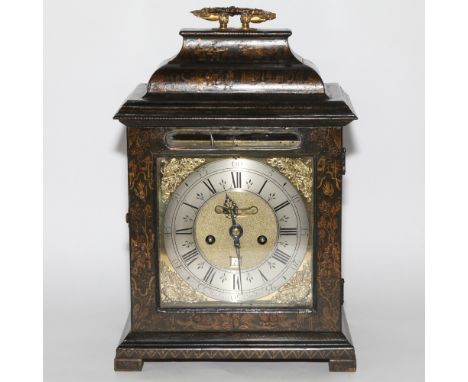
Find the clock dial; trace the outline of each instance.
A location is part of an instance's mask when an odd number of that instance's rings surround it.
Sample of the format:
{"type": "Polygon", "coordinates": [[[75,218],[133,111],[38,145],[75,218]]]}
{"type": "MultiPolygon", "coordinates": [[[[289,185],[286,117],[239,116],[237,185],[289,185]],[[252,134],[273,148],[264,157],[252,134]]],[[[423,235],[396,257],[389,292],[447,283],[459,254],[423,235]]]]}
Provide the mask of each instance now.
{"type": "Polygon", "coordinates": [[[270,166],[254,160],[229,158],[211,162],[199,168],[184,180],[172,195],[166,210],[164,220],[164,244],[169,259],[177,273],[195,290],[215,300],[235,303],[255,300],[273,293],[293,276],[302,262],[307,251],[309,230],[306,208],[299,192],[284,176],[270,166]]]}

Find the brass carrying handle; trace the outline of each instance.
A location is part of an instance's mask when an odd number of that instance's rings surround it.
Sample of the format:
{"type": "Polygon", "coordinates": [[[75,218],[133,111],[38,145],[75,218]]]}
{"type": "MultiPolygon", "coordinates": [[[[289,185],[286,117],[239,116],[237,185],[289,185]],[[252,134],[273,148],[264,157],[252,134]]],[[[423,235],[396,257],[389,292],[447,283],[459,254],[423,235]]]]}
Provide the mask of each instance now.
{"type": "Polygon", "coordinates": [[[219,29],[223,30],[227,29],[230,16],[235,16],[239,15],[243,30],[249,30],[249,23],[261,23],[266,21],[275,19],[276,15],[275,13],[254,8],[240,8],[232,6],[230,7],[224,7],[204,8],[190,12],[198,17],[202,18],[209,21],[219,21],[219,29]]]}

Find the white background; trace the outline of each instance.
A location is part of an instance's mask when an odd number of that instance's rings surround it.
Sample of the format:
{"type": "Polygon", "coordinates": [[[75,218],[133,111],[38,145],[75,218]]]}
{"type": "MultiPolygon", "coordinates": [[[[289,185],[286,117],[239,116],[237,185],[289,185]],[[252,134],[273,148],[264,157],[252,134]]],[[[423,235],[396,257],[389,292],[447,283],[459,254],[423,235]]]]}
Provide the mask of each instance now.
{"type": "Polygon", "coordinates": [[[61,1],[47,0],[45,6],[45,67],[44,184],[45,198],[44,277],[44,372],[48,381],[163,380],[175,381],[220,378],[227,380],[309,380],[319,376],[320,380],[391,381],[422,381],[424,368],[424,42],[424,5],[423,1],[373,0],[215,2],[211,5],[205,1],[163,2],[144,0],[61,1]],[[344,184],[343,238],[343,275],[346,280],[345,306],[358,356],[358,371],[354,374],[328,374],[327,364],[290,363],[263,364],[253,363],[146,363],[143,373],[113,373],[113,354],[129,310],[128,230],[123,218],[127,210],[126,166],[124,128],[111,117],[128,94],[138,83],[146,82],[159,63],[178,52],[181,42],[178,30],[187,27],[212,27],[208,22],[194,18],[188,11],[206,6],[231,4],[257,7],[275,11],[278,17],[267,28],[292,28],[291,45],[294,51],[316,63],[325,82],[339,82],[349,94],[360,119],[346,128],[347,168],[344,184]]]}

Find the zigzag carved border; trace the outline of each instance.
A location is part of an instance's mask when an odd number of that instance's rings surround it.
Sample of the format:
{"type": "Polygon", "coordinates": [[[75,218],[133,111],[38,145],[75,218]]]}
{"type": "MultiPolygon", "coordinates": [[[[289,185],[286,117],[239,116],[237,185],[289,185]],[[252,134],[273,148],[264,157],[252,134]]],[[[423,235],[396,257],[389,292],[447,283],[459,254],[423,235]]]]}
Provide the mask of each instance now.
{"type": "Polygon", "coordinates": [[[209,359],[214,360],[218,359],[241,360],[328,360],[332,359],[337,360],[344,360],[355,361],[354,348],[336,349],[262,349],[258,348],[240,349],[147,349],[125,348],[118,348],[116,358],[131,359],[156,360],[196,360],[209,359]]]}

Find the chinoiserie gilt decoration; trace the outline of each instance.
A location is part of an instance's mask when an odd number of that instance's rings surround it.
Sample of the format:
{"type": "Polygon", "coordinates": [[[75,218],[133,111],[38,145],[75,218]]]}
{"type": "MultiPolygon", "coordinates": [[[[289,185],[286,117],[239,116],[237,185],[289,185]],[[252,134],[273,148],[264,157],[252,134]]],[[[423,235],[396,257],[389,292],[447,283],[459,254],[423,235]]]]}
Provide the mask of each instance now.
{"type": "Polygon", "coordinates": [[[356,360],[343,309],[344,283],[341,273],[341,217],[345,150],[342,141],[342,128],[356,118],[348,97],[338,84],[325,83],[315,68],[290,50],[288,39],[292,32],[284,29],[266,30],[250,28],[250,24],[275,19],[274,13],[257,9],[229,7],[200,9],[191,13],[206,20],[219,22],[219,29],[181,29],[183,43],[180,52],[154,72],[146,84],[139,84],[114,116],[126,127],[128,162],[130,263],[131,312],[115,357],[114,370],[141,370],[145,361],[210,360],[295,360],[328,362],[331,371],[355,371],[356,360]],[[242,28],[228,28],[229,17],[240,16],[242,28]]]}

